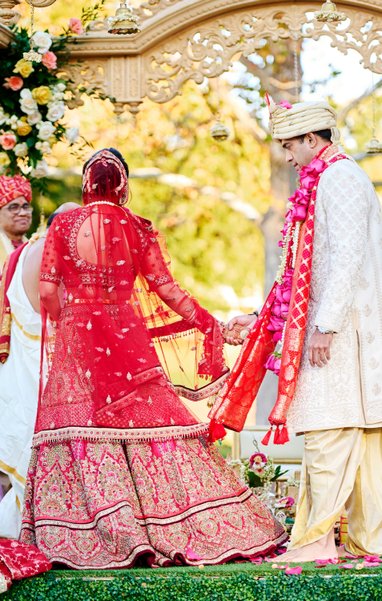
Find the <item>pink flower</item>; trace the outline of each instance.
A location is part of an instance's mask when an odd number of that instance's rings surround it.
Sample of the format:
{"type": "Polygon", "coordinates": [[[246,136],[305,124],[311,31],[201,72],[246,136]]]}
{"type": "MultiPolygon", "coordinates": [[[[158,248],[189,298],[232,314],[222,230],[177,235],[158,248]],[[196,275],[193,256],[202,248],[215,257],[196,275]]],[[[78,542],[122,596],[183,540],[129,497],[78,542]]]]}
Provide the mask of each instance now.
{"type": "Polygon", "coordinates": [[[366,555],[363,557],[364,561],[373,563],[377,563],[381,562],[381,558],[377,555],[366,555]]]}
{"type": "Polygon", "coordinates": [[[293,207],[292,212],[292,216],[294,221],[304,221],[306,217],[307,212],[307,208],[303,206],[297,204],[293,207]]]}
{"type": "Polygon", "coordinates": [[[272,340],[277,343],[278,342],[282,340],[282,331],[278,331],[274,333],[272,337],[272,340]]]}
{"type": "Polygon", "coordinates": [[[309,202],[310,196],[309,192],[305,189],[304,188],[300,188],[295,191],[295,192],[288,200],[293,204],[299,204],[305,206],[307,206],[309,202]]]}
{"type": "Polygon", "coordinates": [[[273,353],[271,354],[270,354],[264,366],[264,367],[270,371],[271,371],[277,375],[279,374],[281,366],[281,357],[278,356],[273,353]]]}
{"type": "Polygon", "coordinates": [[[315,560],[316,567],[324,567],[329,564],[338,564],[339,562],[338,558],[330,558],[328,559],[319,559],[315,560]]]}
{"type": "Polygon", "coordinates": [[[52,70],[57,68],[57,56],[52,51],[48,51],[42,55],[42,63],[47,69],[52,70]]]}
{"type": "Polygon", "coordinates": [[[3,85],[5,88],[10,89],[13,91],[17,91],[21,89],[23,86],[24,82],[22,78],[18,76],[10,76],[12,77],[5,78],[5,82],[3,85]]]}
{"type": "Polygon", "coordinates": [[[281,498],[278,502],[278,507],[291,507],[294,505],[295,501],[293,497],[288,496],[281,498]]]}
{"type": "Polygon", "coordinates": [[[291,287],[289,287],[289,283],[288,281],[288,285],[281,285],[276,288],[276,297],[277,301],[281,304],[284,302],[289,303],[291,296],[291,287]]]}
{"type": "Polygon", "coordinates": [[[249,466],[252,468],[254,464],[259,465],[265,465],[267,462],[267,457],[262,453],[254,453],[249,459],[249,466]]]}
{"type": "Polygon", "coordinates": [[[84,29],[81,20],[77,18],[70,18],[69,21],[69,30],[73,33],[77,35],[84,33],[84,29]]]}
{"type": "Polygon", "coordinates": [[[17,140],[16,136],[11,132],[7,132],[0,135],[0,146],[5,150],[9,150],[13,149],[16,144],[17,140]]]}
{"type": "Polygon", "coordinates": [[[285,323],[283,319],[274,315],[272,315],[270,319],[269,325],[267,327],[268,330],[273,331],[282,331],[285,323]]]}
{"type": "Polygon", "coordinates": [[[285,100],[281,100],[278,104],[280,106],[287,109],[291,109],[292,107],[292,106],[289,102],[285,100]]]}
{"type": "Polygon", "coordinates": [[[302,187],[308,190],[311,190],[319,174],[324,170],[326,166],[325,162],[320,159],[314,158],[307,166],[303,166],[300,171],[300,182],[302,187]]]}
{"type": "Polygon", "coordinates": [[[287,269],[285,273],[284,273],[282,285],[285,290],[286,288],[291,289],[292,287],[292,283],[294,271],[294,269],[290,268],[288,269],[287,269]]]}
{"type": "Polygon", "coordinates": [[[285,570],[285,574],[290,575],[297,575],[301,574],[302,570],[302,567],[300,566],[297,566],[293,567],[287,567],[285,570]]]}
{"type": "Polygon", "coordinates": [[[344,563],[339,565],[339,568],[346,569],[352,569],[354,568],[354,564],[350,563],[344,563]]]}

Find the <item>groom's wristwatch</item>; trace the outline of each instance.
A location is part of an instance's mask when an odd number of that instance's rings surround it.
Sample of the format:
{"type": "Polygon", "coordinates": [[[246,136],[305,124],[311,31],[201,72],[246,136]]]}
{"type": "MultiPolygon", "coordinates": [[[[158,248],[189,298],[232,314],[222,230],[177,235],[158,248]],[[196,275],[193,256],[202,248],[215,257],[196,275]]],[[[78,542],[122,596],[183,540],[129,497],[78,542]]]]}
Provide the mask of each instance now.
{"type": "Polygon", "coordinates": [[[319,333],[324,334],[333,334],[336,333],[332,330],[329,330],[321,327],[317,325],[316,324],[316,328],[319,333]]]}

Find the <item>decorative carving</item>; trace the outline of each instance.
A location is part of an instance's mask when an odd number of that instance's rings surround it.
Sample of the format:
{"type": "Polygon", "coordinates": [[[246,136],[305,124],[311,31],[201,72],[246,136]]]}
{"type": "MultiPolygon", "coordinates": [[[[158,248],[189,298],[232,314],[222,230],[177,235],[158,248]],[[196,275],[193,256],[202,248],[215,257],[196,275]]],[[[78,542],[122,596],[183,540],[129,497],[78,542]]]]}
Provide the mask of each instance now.
{"type": "Polygon", "coordinates": [[[141,4],[135,11],[137,13],[141,20],[147,19],[151,17],[161,11],[169,7],[181,2],[183,0],[145,0],[141,4]]]}
{"type": "Polygon", "coordinates": [[[65,74],[69,75],[72,82],[73,95],[67,102],[69,108],[74,108],[83,105],[82,95],[88,93],[90,90],[98,92],[100,98],[104,98],[108,96],[106,71],[107,69],[107,60],[99,60],[88,62],[70,62],[65,68],[65,74]]]}
{"type": "MultiPolygon", "coordinates": [[[[205,78],[215,78],[229,69],[234,58],[241,54],[248,56],[253,53],[268,39],[272,40],[309,38],[316,40],[323,36],[329,37],[332,45],[345,54],[351,49],[357,51],[364,66],[377,73],[382,73],[382,0],[336,0],[337,9],[346,13],[347,20],[340,24],[320,23],[314,19],[314,12],[322,6],[322,0],[297,0],[289,2],[281,0],[178,0],[143,0],[135,11],[142,21],[142,31],[134,36],[112,36],[104,32],[105,23],[98,20],[87,34],[79,37],[70,49],[74,59],[81,62],[71,67],[78,91],[72,99],[73,103],[81,102],[80,95],[90,87],[99,89],[101,94],[114,97],[119,113],[127,106],[132,113],[136,113],[145,96],[156,102],[166,102],[180,92],[184,83],[191,79],[200,84],[205,78]]],[[[2,10],[15,13],[14,8],[20,0],[0,0],[0,23],[2,10]]],[[[0,25],[0,46],[7,44],[0,25]]],[[[50,2],[54,0],[32,0],[34,4],[50,2]]]]}
{"type": "Polygon", "coordinates": [[[20,16],[19,12],[15,9],[16,5],[22,1],[20,0],[0,0],[0,24],[7,25],[5,26],[10,26],[18,22],[20,16]]]}
{"type": "Polygon", "coordinates": [[[166,102],[177,94],[185,81],[191,79],[199,83],[206,77],[216,77],[230,68],[233,58],[239,53],[247,56],[255,52],[263,43],[264,39],[276,40],[290,38],[294,39],[307,38],[316,39],[324,35],[331,39],[331,44],[345,54],[352,48],[359,53],[364,66],[378,73],[382,73],[382,14],[371,19],[369,13],[347,7],[347,21],[340,27],[330,23],[320,23],[315,20],[309,3],[302,2],[288,7],[270,8],[260,7],[252,11],[242,10],[207,21],[197,27],[193,26],[173,38],[146,58],[147,86],[147,96],[155,102],[166,102]]]}

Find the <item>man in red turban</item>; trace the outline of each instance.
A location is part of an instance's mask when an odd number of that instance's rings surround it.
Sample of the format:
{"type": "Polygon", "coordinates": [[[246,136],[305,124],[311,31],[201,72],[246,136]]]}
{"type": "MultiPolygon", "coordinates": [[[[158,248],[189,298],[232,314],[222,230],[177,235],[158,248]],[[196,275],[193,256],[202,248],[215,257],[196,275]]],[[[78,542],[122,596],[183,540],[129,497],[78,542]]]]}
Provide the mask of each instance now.
{"type": "Polygon", "coordinates": [[[32,193],[30,182],[24,177],[20,175],[10,176],[1,175],[0,178],[0,273],[7,256],[26,241],[25,234],[31,226],[32,209],[31,205],[32,193]]]}

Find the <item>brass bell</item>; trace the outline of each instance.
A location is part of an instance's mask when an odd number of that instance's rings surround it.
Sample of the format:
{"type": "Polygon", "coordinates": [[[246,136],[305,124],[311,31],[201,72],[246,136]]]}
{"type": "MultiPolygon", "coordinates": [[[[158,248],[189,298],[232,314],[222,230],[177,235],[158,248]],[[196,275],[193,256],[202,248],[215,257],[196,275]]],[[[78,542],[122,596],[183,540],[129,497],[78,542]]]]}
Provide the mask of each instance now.
{"type": "Polygon", "coordinates": [[[210,132],[212,138],[217,141],[226,141],[230,134],[230,132],[229,128],[220,121],[219,120],[211,127],[210,132]]]}
{"type": "Polygon", "coordinates": [[[321,10],[314,13],[315,19],[320,22],[340,22],[346,20],[346,14],[337,10],[335,3],[329,0],[326,0],[322,5],[321,10]]]}
{"type": "Polygon", "coordinates": [[[366,152],[369,154],[378,154],[382,153],[382,142],[381,142],[375,137],[374,137],[367,143],[366,148],[366,152]]]}
{"type": "Polygon", "coordinates": [[[116,11],[115,16],[109,18],[109,24],[108,33],[122,35],[139,33],[141,30],[139,24],[139,19],[134,13],[132,8],[127,5],[125,1],[122,1],[119,8],[116,11]]]}

